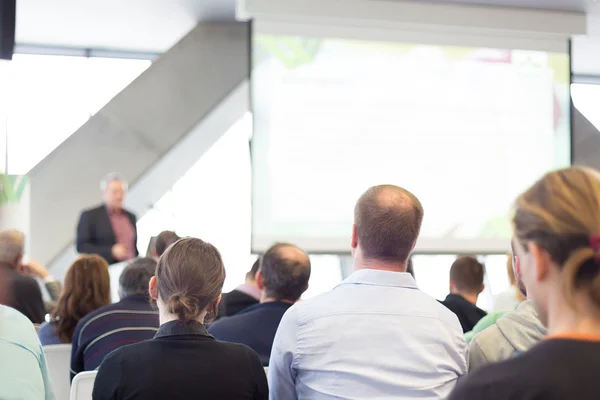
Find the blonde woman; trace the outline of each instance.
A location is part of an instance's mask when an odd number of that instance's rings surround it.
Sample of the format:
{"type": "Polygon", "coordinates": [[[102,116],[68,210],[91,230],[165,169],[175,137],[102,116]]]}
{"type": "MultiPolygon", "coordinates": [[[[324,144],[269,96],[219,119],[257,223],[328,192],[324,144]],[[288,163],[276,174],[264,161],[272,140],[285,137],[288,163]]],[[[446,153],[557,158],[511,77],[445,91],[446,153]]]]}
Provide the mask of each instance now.
{"type": "Polygon", "coordinates": [[[480,369],[466,379],[451,395],[451,400],[487,399],[518,399],[597,400],[600,392],[598,373],[600,369],[600,174],[591,170],[574,167],[549,173],[519,197],[516,202],[513,246],[520,265],[522,279],[543,323],[548,327],[549,337],[528,351],[510,360],[480,369]]]}
{"type": "Polygon", "coordinates": [[[525,300],[525,296],[521,292],[517,285],[516,279],[513,266],[513,255],[511,251],[507,257],[507,274],[509,278],[510,286],[506,291],[500,293],[494,297],[494,301],[493,312],[506,312],[515,310],[519,304],[520,304],[525,300]]]}

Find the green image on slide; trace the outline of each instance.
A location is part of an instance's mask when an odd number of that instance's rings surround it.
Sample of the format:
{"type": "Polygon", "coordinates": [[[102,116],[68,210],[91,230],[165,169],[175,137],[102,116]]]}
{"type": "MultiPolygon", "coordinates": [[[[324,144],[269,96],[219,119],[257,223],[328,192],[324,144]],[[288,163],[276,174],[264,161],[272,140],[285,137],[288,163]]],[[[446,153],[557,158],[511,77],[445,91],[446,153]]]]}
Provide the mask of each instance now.
{"type": "Polygon", "coordinates": [[[255,53],[254,64],[257,65],[268,56],[272,56],[282,63],[285,68],[292,69],[312,62],[318,53],[321,45],[322,40],[319,39],[284,36],[258,35],[255,39],[255,53]]]}

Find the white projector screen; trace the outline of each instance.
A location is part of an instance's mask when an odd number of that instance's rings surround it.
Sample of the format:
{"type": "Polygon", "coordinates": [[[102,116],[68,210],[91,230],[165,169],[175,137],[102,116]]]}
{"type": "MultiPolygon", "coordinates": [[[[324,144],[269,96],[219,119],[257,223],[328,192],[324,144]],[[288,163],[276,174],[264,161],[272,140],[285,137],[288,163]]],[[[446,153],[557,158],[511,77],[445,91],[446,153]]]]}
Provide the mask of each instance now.
{"type": "Polygon", "coordinates": [[[253,250],[259,253],[276,241],[292,242],[311,252],[348,252],[355,201],[368,187],[382,183],[399,185],[413,192],[421,201],[426,212],[416,251],[445,253],[464,252],[502,253],[508,249],[511,232],[510,213],[514,198],[548,170],[570,165],[569,60],[568,54],[513,50],[439,46],[261,34],[253,35],[252,105],[254,117],[254,132],[252,142],[253,178],[253,211],[252,236],[253,250]]]}

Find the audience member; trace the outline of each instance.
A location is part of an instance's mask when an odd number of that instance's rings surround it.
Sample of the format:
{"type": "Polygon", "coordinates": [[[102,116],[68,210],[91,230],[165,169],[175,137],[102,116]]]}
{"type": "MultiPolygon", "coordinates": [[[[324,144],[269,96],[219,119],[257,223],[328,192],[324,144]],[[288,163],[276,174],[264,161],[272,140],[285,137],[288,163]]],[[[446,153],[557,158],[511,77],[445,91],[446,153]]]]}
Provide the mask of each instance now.
{"type": "Polygon", "coordinates": [[[477,370],[458,386],[450,398],[455,400],[486,399],[521,399],[597,400],[600,389],[597,373],[600,369],[600,176],[596,171],[575,167],[548,173],[518,198],[513,219],[514,237],[513,244],[528,296],[534,303],[542,322],[548,327],[549,337],[518,357],[477,370]]]}
{"type": "Polygon", "coordinates": [[[51,385],[42,348],[32,324],[25,316],[10,307],[0,306],[0,399],[36,399],[55,400],[51,385]]]}
{"type": "Polygon", "coordinates": [[[297,301],[308,287],[311,269],[309,256],[300,249],[290,244],[279,243],[271,247],[260,259],[260,267],[256,277],[257,286],[261,291],[261,298],[260,303],[241,311],[233,316],[223,318],[213,324],[209,329],[209,333],[219,340],[244,344],[250,347],[257,352],[263,365],[268,366],[274,338],[281,319],[286,311],[297,301]]]}
{"type": "Polygon", "coordinates": [[[487,313],[476,306],[477,300],[479,295],[484,289],[484,280],[485,268],[477,259],[471,256],[461,256],[456,259],[452,265],[450,271],[450,293],[442,303],[449,309],[456,314],[465,333],[471,331],[480,319],[484,317],[487,313]]]}
{"type": "Polygon", "coordinates": [[[32,277],[40,280],[43,282],[50,299],[50,300],[44,302],[46,314],[52,313],[56,307],[58,299],[62,291],[62,286],[61,282],[55,279],[43,265],[35,261],[30,261],[25,264],[22,264],[19,272],[23,275],[32,277]]]}
{"type": "Polygon", "coordinates": [[[260,258],[258,258],[253,265],[250,271],[246,274],[245,283],[239,286],[234,290],[228,293],[224,294],[221,302],[219,306],[219,314],[217,318],[234,315],[241,311],[259,303],[261,295],[261,290],[257,287],[256,276],[260,263],[260,258]]]}
{"type": "Polygon", "coordinates": [[[337,399],[366,398],[439,399],[447,397],[458,379],[467,372],[467,346],[457,317],[444,306],[418,289],[412,276],[405,272],[408,260],[417,240],[423,216],[423,209],[418,199],[405,189],[390,185],[371,187],[358,201],[355,211],[351,245],[356,271],[333,290],[318,297],[297,303],[288,310],[282,319],[274,341],[268,373],[271,399],[337,399]]]}
{"type": "Polygon", "coordinates": [[[152,252],[153,257],[157,260],[161,257],[168,247],[181,238],[173,231],[162,231],[156,238],[152,252]]]}
{"type": "Polygon", "coordinates": [[[50,322],[46,322],[40,327],[39,336],[42,346],[65,343],[71,343],[76,325],[86,315],[100,307],[110,304],[110,283],[107,263],[102,257],[95,255],[85,255],[78,258],[69,268],[64,279],[64,289],[58,301],[57,308],[52,312],[50,322]]]}
{"type": "MultiPolygon", "coordinates": [[[[484,365],[509,359],[526,351],[541,340],[548,333],[539,318],[532,301],[525,301],[519,305],[515,311],[506,313],[487,329],[474,337],[470,344],[469,357],[469,371],[472,371],[484,365]]],[[[514,269],[515,283],[525,297],[527,292],[521,277],[520,261],[513,255],[511,265],[514,269]]]]}
{"type": "Polygon", "coordinates": [[[155,275],[150,282],[150,292],[158,307],[160,316],[160,327],[154,339],[117,349],[109,355],[101,365],[94,385],[93,398],[97,400],[109,399],[113,400],[124,399],[135,400],[203,398],[235,400],[240,399],[268,399],[268,389],[265,374],[258,356],[246,346],[218,341],[208,334],[203,324],[215,316],[225,277],[225,271],[220,254],[215,247],[198,239],[184,238],[171,245],[159,260],[155,275]]]}
{"type": "Polygon", "coordinates": [[[151,305],[148,290],[148,284],[155,271],[156,261],[151,258],[138,258],[127,265],[120,276],[119,284],[120,301],[100,308],[84,317],[78,322],[73,336],[71,362],[71,377],[82,371],[87,371],[96,369],[110,352],[126,344],[134,343],[153,338],[158,328],[158,314],[151,305]]]}
{"type": "Polygon", "coordinates": [[[136,245],[137,238],[136,221],[135,215],[122,207],[127,189],[127,183],[121,175],[113,173],[105,177],[101,183],[101,189],[103,193],[104,203],[98,207],[84,211],[80,216],[77,231],[76,244],[78,253],[97,254],[103,257],[110,264],[133,259],[139,254],[136,245]]]}
{"type": "Polygon", "coordinates": [[[513,265],[513,254],[509,253],[507,260],[507,274],[509,278],[510,285],[509,289],[494,296],[494,301],[493,312],[506,312],[515,310],[518,305],[522,303],[525,299],[517,285],[513,265]]]}
{"type": "Polygon", "coordinates": [[[32,322],[38,324],[44,322],[46,311],[40,288],[36,280],[19,272],[26,271],[28,266],[22,263],[24,248],[24,242],[25,238],[23,233],[13,230],[9,230],[0,232],[0,281],[4,282],[4,288],[5,292],[2,297],[3,304],[11,307],[22,313],[32,322]]]}
{"type": "MultiPolygon", "coordinates": [[[[506,311],[492,311],[482,318],[477,323],[473,328],[473,329],[465,334],[465,338],[468,344],[471,342],[474,336],[496,323],[496,321],[506,313],[506,311]]],[[[507,256],[507,270],[510,270],[509,277],[510,281],[514,283],[515,279],[513,269],[513,255],[511,251],[507,256]]],[[[519,297],[524,299],[524,295],[520,294],[519,297]]],[[[504,302],[506,300],[500,300],[504,302]]],[[[513,283],[511,283],[512,287],[513,283]]]]}

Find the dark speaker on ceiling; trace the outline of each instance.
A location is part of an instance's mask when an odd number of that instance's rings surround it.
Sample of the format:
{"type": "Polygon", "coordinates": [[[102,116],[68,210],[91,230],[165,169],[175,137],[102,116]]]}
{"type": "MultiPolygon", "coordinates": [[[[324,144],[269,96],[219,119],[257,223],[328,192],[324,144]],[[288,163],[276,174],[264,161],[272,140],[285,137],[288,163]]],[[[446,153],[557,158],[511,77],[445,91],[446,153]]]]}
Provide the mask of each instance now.
{"type": "Polygon", "coordinates": [[[0,59],[11,60],[13,55],[15,42],[15,36],[16,4],[16,0],[0,0],[0,59]]]}

